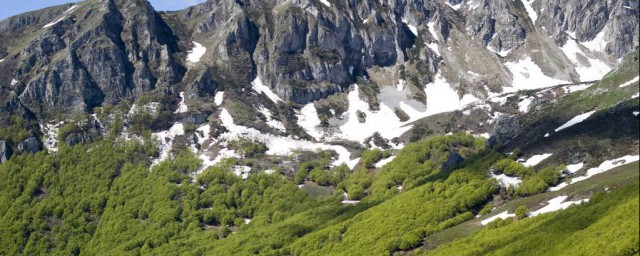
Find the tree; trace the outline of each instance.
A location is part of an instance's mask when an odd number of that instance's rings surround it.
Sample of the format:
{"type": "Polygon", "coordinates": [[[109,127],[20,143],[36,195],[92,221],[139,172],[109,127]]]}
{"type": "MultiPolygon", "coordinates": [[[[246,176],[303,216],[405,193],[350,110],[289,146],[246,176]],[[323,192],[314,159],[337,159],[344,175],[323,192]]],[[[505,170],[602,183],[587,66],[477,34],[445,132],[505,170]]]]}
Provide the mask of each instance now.
{"type": "Polygon", "coordinates": [[[528,214],[529,210],[526,206],[522,205],[515,210],[515,214],[518,220],[520,220],[526,218],[528,214]]]}

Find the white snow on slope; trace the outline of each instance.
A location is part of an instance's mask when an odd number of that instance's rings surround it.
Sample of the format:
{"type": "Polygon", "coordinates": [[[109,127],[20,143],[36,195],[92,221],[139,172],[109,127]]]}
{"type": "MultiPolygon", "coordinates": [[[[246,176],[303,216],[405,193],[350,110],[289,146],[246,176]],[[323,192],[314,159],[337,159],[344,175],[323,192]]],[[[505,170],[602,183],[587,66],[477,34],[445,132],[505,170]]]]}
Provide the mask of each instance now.
{"type": "Polygon", "coordinates": [[[276,103],[283,100],[268,87],[264,85],[259,76],[257,76],[255,80],[251,82],[253,90],[260,94],[260,93],[264,93],[269,99],[275,103],[276,103]]]}
{"type": "Polygon", "coordinates": [[[636,94],[632,95],[631,99],[634,99],[640,97],[640,93],[634,93],[636,94]]]}
{"type": "Polygon", "coordinates": [[[513,217],[515,217],[515,214],[509,214],[508,211],[505,211],[498,214],[486,219],[480,222],[484,226],[490,223],[499,218],[501,219],[505,219],[513,217]]]}
{"type": "Polygon", "coordinates": [[[556,129],[555,128],[555,132],[565,129],[581,122],[582,122],[587,119],[594,113],[597,111],[591,111],[579,115],[573,118],[566,123],[556,129]]]}
{"type": "Polygon", "coordinates": [[[285,132],[287,130],[286,129],[285,125],[281,122],[277,120],[273,119],[272,114],[269,109],[268,109],[263,106],[261,106],[258,111],[264,115],[266,119],[266,124],[271,127],[281,132],[285,132]]]}
{"type": "Polygon", "coordinates": [[[534,25],[536,21],[538,16],[534,9],[533,10],[532,3],[536,0],[522,0],[522,2],[528,14],[528,15],[532,21],[532,22],[534,25]]]}
{"type": "Polygon", "coordinates": [[[40,122],[40,126],[44,134],[43,143],[43,144],[47,151],[53,153],[57,153],[58,151],[58,132],[60,127],[66,123],[62,120],[60,123],[54,124],[48,123],[44,125],[44,128],[40,122]]]}
{"type": "Polygon", "coordinates": [[[620,85],[619,87],[625,87],[630,85],[639,81],[640,77],[638,76],[633,79],[620,85]]]}
{"type": "Polygon", "coordinates": [[[411,32],[416,36],[418,36],[418,31],[416,27],[410,24],[408,24],[407,20],[403,19],[402,22],[407,25],[411,32]]]}
{"type": "Polygon", "coordinates": [[[233,122],[233,118],[226,109],[222,109],[220,115],[220,119],[225,127],[228,131],[220,136],[221,139],[225,139],[227,141],[231,141],[241,137],[251,139],[265,143],[268,149],[266,153],[268,155],[288,156],[295,150],[299,150],[314,151],[319,149],[322,150],[333,150],[338,154],[338,158],[333,161],[332,165],[335,166],[345,163],[352,169],[357,163],[359,159],[350,160],[350,152],[345,148],[341,146],[325,144],[323,143],[315,143],[308,141],[294,139],[290,137],[277,136],[272,134],[265,134],[255,129],[243,126],[237,125],[233,122]]]}
{"type": "Polygon", "coordinates": [[[455,10],[459,10],[461,7],[462,3],[459,3],[455,5],[450,4],[449,2],[445,1],[446,4],[450,7],[455,10]]]}
{"type": "Polygon", "coordinates": [[[575,92],[584,90],[592,86],[594,84],[580,84],[578,85],[572,85],[564,86],[562,87],[565,92],[565,93],[570,94],[568,93],[573,93],[575,92]]]}
{"type": "Polygon", "coordinates": [[[604,51],[605,48],[608,42],[604,39],[605,33],[605,29],[603,28],[596,36],[593,40],[585,42],[580,43],[587,48],[592,51],[604,51]]]}
{"type": "Polygon", "coordinates": [[[344,194],[343,192],[344,197],[343,201],[340,203],[345,204],[356,204],[360,202],[361,201],[353,200],[349,200],[348,195],[345,191],[344,194]]]}
{"type": "Polygon", "coordinates": [[[193,63],[198,63],[204,54],[205,54],[207,49],[202,45],[201,44],[194,41],[193,40],[194,47],[190,50],[188,52],[187,61],[193,63]]]}
{"type": "Polygon", "coordinates": [[[478,99],[469,94],[464,95],[462,99],[460,99],[457,92],[453,89],[450,86],[440,73],[438,73],[435,78],[433,83],[427,84],[425,91],[427,98],[427,116],[445,112],[448,112],[460,109],[469,104],[480,101],[478,99]]]}
{"type": "Polygon", "coordinates": [[[6,59],[0,59],[0,63],[1,63],[6,59]]]}
{"type": "Polygon", "coordinates": [[[584,164],[585,163],[577,163],[579,164],[568,165],[566,166],[566,170],[570,173],[574,173],[578,171],[583,168],[584,164]]]}
{"type": "Polygon", "coordinates": [[[381,168],[385,165],[393,161],[396,157],[397,156],[393,156],[386,158],[379,161],[374,165],[377,168],[381,168]]]}
{"type": "Polygon", "coordinates": [[[321,125],[321,121],[318,116],[317,111],[313,103],[309,103],[303,107],[300,111],[300,113],[296,115],[298,120],[297,122],[299,126],[303,128],[306,132],[308,134],[317,140],[321,140],[323,136],[322,132],[317,127],[321,125]]]}
{"type": "Polygon", "coordinates": [[[517,187],[522,181],[520,178],[516,177],[510,177],[504,174],[505,173],[498,175],[492,173],[491,176],[491,178],[493,178],[497,180],[503,188],[507,188],[510,186],[517,187]]]}
{"type": "Polygon", "coordinates": [[[429,31],[438,42],[440,40],[438,34],[436,32],[435,27],[435,23],[436,22],[432,21],[427,24],[427,26],[429,31]]]}
{"type": "Polygon", "coordinates": [[[179,113],[186,113],[188,110],[188,108],[185,102],[184,92],[181,92],[179,93],[181,100],[178,105],[178,107],[174,113],[178,114],[179,113]]]}
{"type": "Polygon", "coordinates": [[[10,81],[11,86],[13,86],[19,83],[20,82],[15,79],[12,79],[11,83],[10,81]]]}
{"type": "Polygon", "coordinates": [[[330,3],[326,0],[320,0],[320,2],[329,7],[331,7],[331,3],[330,3]]]}
{"type": "Polygon", "coordinates": [[[583,202],[588,202],[589,200],[590,199],[585,199],[574,201],[565,201],[567,198],[567,196],[559,196],[550,200],[549,200],[547,205],[533,212],[529,213],[529,216],[533,217],[541,214],[546,213],[552,212],[565,209],[572,205],[577,204],[579,204],[583,202]]]}
{"type": "Polygon", "coordinates": [[[523,113],[527,113],[529,110],[531,102],[532,104],[533,97],[523,97],[525,98],[521,98],[520,102],[518,104],[519,110],[523,113]]]}
{"type": "Polygon", "coordinates": [[[531,167],[535,166],[541,162],[548,158],[553,154],[551,153],[547,153],[545,154],[535,155],[531,157],[525,162],[522,164],[527,167],[531,167]]]}
{"type": "Polygon", "coordinates": [[[71,12],[76,8],[77,8],[77,5],[74,5],[69,8],[69,9],[64,12],[62,17],[57,20],[47,24],[42,27],[44,28],[48,28],[58,23],[67,18],[68,18],[67,14],[71,12]]]}
{"type": "Polygon", "coordinates": [[[570,83],[569,82],[549,77],[544,74],[539,66],[533,62],[529,56],[524,59],[516,62],[506,62],[505,66],[509,69],[513,76],[513,82],[512,87],[507,87],[503,88],[504,92],[512,92],[520,90],[540,89],[560,84],[570,83]]]}
{"type": "Polygon", "coordinates": [[[438,44],[436,43],[425,43],[428,48],[430,49],[439,56],[440,56],[439,47],[438,49],[438,44]]]}
{"type": "Polygon", "coordinates": [[[216,106],[220,106],[222,104],[224,97],[224,91],[218,91],[214,97],[214,102],[216,106]]]}
{"type": "Polygon", "coordinates": [[[568,58],[576,67],[576,71],[580,76],[580,81],[587,81],[598,80],[608,73],[612,69],[607,64],[600,60],[592,58],[587,57],[582,51],[576,41],[572,40],[567,40],[567,43],[560,48],[568,58]],[[588,63],[584,65],[578,60],[578,56],[584,57],[588,63]]]}
{"type": "MultiPolygon", "coordinates": [[[[593,176],[597,174],[603,173],[617,167],[625,165],[639,160],[640,156],[636,155],[628,155],[626,156],[611,160],[607,160],[602,163],[597,167],[592,168],[588,170],[585,175],[577,177],[573,177],[571,180],[571,184],[588,179],[593,176]]],[[[569,185],[568,183],[564,182],[548,190],[550,191],[557,191],[569,185]]]]}
{"type": "Polygon", "coordinates": [[[172,149],[173,141],[176,136],[185,135],[183,123],[176,123],[170,128],[171,129],[151,134],[158,140],[160,152],[160,157],[154,160],[152,166],[157,164],[169,158],[171,149],[172,149]]]}

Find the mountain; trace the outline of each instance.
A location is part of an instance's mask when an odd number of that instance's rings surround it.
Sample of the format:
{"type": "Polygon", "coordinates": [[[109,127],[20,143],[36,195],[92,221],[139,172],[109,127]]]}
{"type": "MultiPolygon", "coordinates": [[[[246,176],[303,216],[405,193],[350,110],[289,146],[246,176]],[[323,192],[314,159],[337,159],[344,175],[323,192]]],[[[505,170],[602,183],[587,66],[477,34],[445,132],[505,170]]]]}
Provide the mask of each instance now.
{"type": "MultiPolygon", "coordinates": [[[[107,253],[177,254],[181,250],[190,254],[360,254],[369,250],[375,254],[416,254],[457,237],[475,243],[480,239],[468,233],[446,236],[447,232],[479,229],[479,213],[491,205],[511,212],[522,204],[536,212],[550,195],[590,198],[598,189],[634,186],[622,178],[637,178],[637,173],[612,169],[637,161],[638,145],[639,2],[634,0],[513,0],[386,0],[372,1],[294,0],[212,0],[176,12],[158,12],[145,0],[88,0],[20,14],[0,21],[0,174],[10,180],[2,194],[0,212],[6,224],[0,230],[17,235],[0,254],[94,254],[107,253]],[[596,184],[587,189],[570,181],[596,184]],[[27,226],[23,221],[36,218],[38,225],[27,226]],[[388,216],[399,208],[403,214],[388,216]],[[87,200],[74,200],[81,193],[87,200]]],[[[625,196],[612,196],[602,204],[624,204],[625,196]]],[[[453,242],[441,250],[464,250],[453,242]]]]}

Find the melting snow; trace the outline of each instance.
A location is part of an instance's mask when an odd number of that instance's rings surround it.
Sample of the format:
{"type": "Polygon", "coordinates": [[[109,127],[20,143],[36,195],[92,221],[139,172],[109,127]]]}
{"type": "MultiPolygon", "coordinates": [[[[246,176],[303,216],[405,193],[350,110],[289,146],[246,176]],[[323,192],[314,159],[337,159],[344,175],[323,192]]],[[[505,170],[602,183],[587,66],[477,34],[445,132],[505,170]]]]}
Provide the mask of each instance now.
{"type": "Polygon", "coordinates": [[[233,171],[233,172],[236,176],[240,177],[244,180],[246,180],[248,177],[251,171],[251,167],[245,166],[237,166],[237,165],[232,167],[233,171]]]}
{"type": "Polygon", "coordinates": [[[566,170],[570,173],[574,173],[578,171],[583,168],[584,164],[585,163],[577,163],[579,164],[568,165],[566,166],[566,170]]]}
{"type": "Polygon", "coordinates": [[[638,75],[637,77],[636,77],[633,79],[624,83],[625,84],[622,84],[618,87],[625,87],[634,83],[638,82],[640,78],[638,75]]]}
{"type": "Polygon", "coordinates": [[[331,3],[330,3],[326,0],[320,0],[320,2],[329,7],[331,7],[331,3]]]}
{"type": "Polygon", "coordinates": [[[300,111],[300,113],[296,115],[298,119],[297,124],[305,130],[307,134],[308,134],[317,140],[321,140],[323,136],[322,132],[317,127],[321,125],[321,121],[318,116],[317,111],[313,103],[309,103],[303,107],[300,111]]]}
{"type": "Polygon", "coordinates": [[[263,114],[266,118],[266,124],[271,127],[281,132],[285,132],[287,130],[286,129],[285,125],[281,122],[272,118],[272,114],[269,109],[265,108],[266,107],[261,106],[258,111],[263,114]]]}
{"type": "Polygon", "coordinates": [[[593,51],[604,51],[605,47],[606,47],[607,43],[604,38],[605,34],[605,29],[602,29],[596,36],[593,40],[585,42],[582,42],[582,45],[586,47],[590,50],[593,51]]]}
{"type": "Polygon", "coordinates": [[[57,153],[58,151],[58,132],[60,127],[66,123],[62,120],[60,123],[54,124],[47,123],[44,127],[40,123],[41,130],[43,131],[44,135],[43,143],[48,152],[57,153]]]}
{"type": "Polygon", "coordinates": [[[513,217],[515,217],[515,214],[509,214],[508,211],[504,211],[504,212],[498,214],[486,219],[482,221],[481,222],[481,223],[483,226],[488,224],[499,218],[501,219],[505,219],[513,217]]]}
{"type": "Polygon", "coordinates": [[[529,167],[535,166],[546,159],[552,155],[552,153],[547,153],[545,154],[535,155],[530,158],[525,162],[523,164],[524,166],[529,167]]]}
{"type": "Polygon", "coordinates": [[[10,82],[11,86],[17,85],[16,84],[20,82],[14,79],[12,79],[11,84],[10,82]]]}
{"type": "Polygon", "coordinates": [[[529,108],[533,98],[529,97],[524,97],[526,98],[520,99],[522,100],[518,103],[519,109],[521,112],[526,113],[529,111],[529,108]]]}
{"type": "Polygon", "coordinates": [[[460,99],[457,92],[453,90],[444,78],[438,73],[435,78],[433,83],[427,84],[425,91],[427,98],[427,115],[434,115],[440,113],[452,111],[460,109],[469,104],[480,101],[469,93],[465,95],[460,99]]]}
{"type": "Polygon", "coordinates": [[[565,129],[581,122],[582,122],[591,116],[596,111],[589,111],[591,112],[584,113],[577,116],[573,118],[566,123],[556,129],[555,128],[555,132],[565,129]]]}
{"type": "Polygon", "coordinates": [[[193,63],[198,63],[203,55],[205,54],[207,49],[202,45],[201,44],[194,41],[193,40],[194,47],[190,50],[188,52],[187,61],[193,63]]]}
{"type": "Polygon", "coordinates": [[[356,204],[360,202],[361,201],[354,200],[350,200],[348,199],[348,195],[345,191],[344,193],[344,200],[341,202],[344,204],[356,204]]]}
{"type": "Polygon", "coordinates": [[[453,5],[451,4],[446,1],[444,2],[450,7],[455,10],[459,10],[462,4],[463,3],[457,3],[459,4],[453,5]]]}
{"type": "Polygon", "coordinates": [[[359,159],[350,160],[350,153],[345,147],[320,143],[315,143],[308,141],[294,139],[290,137],[277,136],[272,134],[265,134],[255,129],[234,124],[232,117],[226,109],[222,109],[220,115],[220,119],[228,131],[219,137],[228,141],[236,139],[239,137],[247,138],[256,140],[266,144],[268,150],[266,154],[271,155],[288,156],[295,150],[301,150],[314,151],[319,149],[322,150],[333,150],[338,154],[338,158],[331,164],[335,166],[345,163],[351,168],[353,168],[359,159]]]}
{"type": "Polygon", "coordinates": [[[407,20],[403,19],[402,22],[407,25],[411,32],[416,36],[418,36],[418,31],[416,27],[412,25],[408,24],[407,20]]]}
{"type": "Polygon", "coordinates": [[[224,96],[224,91],[219,91],[219,93],[218,91],[214,97],[214,103],[217,105],[215,106],[220,106],[222,104],[224,96]]]}
{"type": "Polygon", "coordinates": [[[565,54],[574,64],[577,72],[580,76],[580,81],[587,81],[598,80],[608,73],[612,69],[607,64],[600,60],[587,57],[582,51],[574,40],[567,40],[567,43],[560,48],[565,54]],[[585,58],[588,63],[585,67],[578,59],[579,54],[580,55],[585,58]]]}
{"type": "Polygon", "coordinates": [[[571,93],[587,89],[588,88],[594,84],[581,84],[579,85],[571,85],[562,87],[566,94],[571,93]]]}
{"type": "Polygon", "coordinates": [[[264,93],[269,99],[275,103],[276,103],[283,100],[277,95],[268,87],[263,84],[259,76],[257,76],[255,80],[251,82],[253,90],[259,93],[264,93]]]}
{"type": "Polygon", "coordinates": [[[534,9],[533,10],[532,3],[535,1],[533,0],[523,0],[522,2],[530,18],[534,24],[536,24],[535,23],[537,19],[537,14],[534,9]]]}
{"type": "Polygon", "coordinates": [[[635,93],[637,94],[632,95],[631,99],[634,99],[640,97],[640,93],[635,93]]]}
{"type": "Polygon", "coordinates": [[[429,49],[430,49],[438,55],[440,55],[439,48],[438,49],[438,44],[436,43],[428,43],[430,44],[426,44],[429,49]]]}
{"type": "Polygon", "coordinates": [[[439,40],[439,37],[437,33],[436,32],[435,27],[435,23],[436,22],[432,21],[427,24],[429,32],[431,33],[436,40],[439,40]]]}
{"type": "Polygon", "coordinates": [[[0,59],[0,63],[1,63],[6,59],[0,59]]]}
{"type": "Polygon", "coordinates": [[[65,15],[71,12],[76,8],[77,8],[77,5],[74,5],[69,8],[69,9],[64,12],[62,17],[55,21],[47,24],[42,27],[44,28],[48,28],[58,23],[67,18],[69,17],[65,15]]]}
{"type": "Polygon", "coordinates": [[[376,169],[377,168],[381,168],[385,165],[393,161],[396,157],[397,156],[392,156],[387,158],[386,158],[379,161],[375,164],[376,169]]]}
{"type": "Polygon", "coordinates": [[[502,90],[506,92],[544,88],[560,84],[569,83],[566,81],[557,79],[546,76],[538,65],[533,62],[529,56],[524,59],[516,62],[506,62],[505,65],[511,72],[513,76],[513,87],[506,87],[502,90]]]}
{"type": "Polygon", "coordinates": [[[184,92],[180,92],[179,94],[181,99],[180,104],[179,102],[178,107],[175,112],[176,113],[186,113],[188,110],[188,108],[185,102],[184,92]]]}
{"type": "Polygon", "coordinates": [[[505,188],[507,188],[510,186],[516,187],[521,183],[521,179],[517,177],[510,177],[504,174],[496,175],[492,173],[490,177],[494,178],[499,181],[500,185],[505,188]]]}
{"type": "Polygon", "coordinates": [[[635,116],[638,116],[640,113],[639,111],[634,111],[631,113],[635,116]]]}
{"type": "Polygon", "coordinates": [[[590,199],[585,199],[574,201],[569,201],[565,202],[567,196],[559,196],[550,200],[549,200],[547,205],[533,212],[529,213],[529,216],[533,216],[532,217],[536,216],[540,214],[552,212],[565,209],[572,205],[577,204],[579,204],[583,202],[588,202],[589,200],[590,199]]]}
{"type": "Polygon", "coordinates": [[[185,134],[184,127],[182,123],[175,123],[169,130],[161,131],[162,132],[153,133],[159,143],[160,154],[159,158],[153,161],[153,166],[169,158],[170,152],[172,148],[174,137],[185,134]]]}
{"type": "Polygon", "coordinates": [[[245,218],[244,219],[245,224],[249,224],[251,221],[251,219],[245,218]]]}
{"type": "MultiPolygon", "coordinates": [[[[597,174],[603,173],[617,167],[625,165],[639,160],[640,156],[636,155],[635,156],[630,155],[622,157],[616,159],[610,160],[605,161],[597,167],[587,170],[586,174],[582,176],[576,177],[571,178],[571,184],[588,179],[593,176],[597,174]]],[[[561,189],[569,185],[569,184],[565,182],[549,189],[551,191],[556,191],[561,189]]]]}

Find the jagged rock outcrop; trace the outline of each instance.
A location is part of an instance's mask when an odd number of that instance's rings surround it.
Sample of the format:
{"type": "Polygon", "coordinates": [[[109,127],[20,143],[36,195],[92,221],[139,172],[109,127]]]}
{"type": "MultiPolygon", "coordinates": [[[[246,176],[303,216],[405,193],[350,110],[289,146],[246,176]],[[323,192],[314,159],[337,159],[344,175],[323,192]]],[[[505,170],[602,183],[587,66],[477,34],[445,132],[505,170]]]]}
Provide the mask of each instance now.
{"type": "Polygon", "coordinates": [[[39,140],[35,137],[30,137],[18,143],[17,147],[16,148],[18,153],[22,154],[23,153],[36,153],[42,150],[42,146],[39,140]]]}

